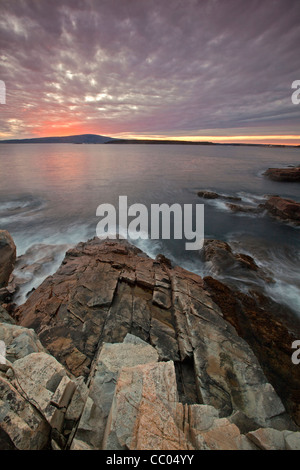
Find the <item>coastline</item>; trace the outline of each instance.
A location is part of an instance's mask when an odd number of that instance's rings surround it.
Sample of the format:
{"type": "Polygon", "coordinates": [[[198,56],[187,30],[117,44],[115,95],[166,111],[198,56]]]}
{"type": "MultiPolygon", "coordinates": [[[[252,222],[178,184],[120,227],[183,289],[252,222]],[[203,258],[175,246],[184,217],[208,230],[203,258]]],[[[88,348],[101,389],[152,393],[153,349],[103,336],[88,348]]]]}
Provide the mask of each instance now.
{"type": "MultiPolygon", "coordinates": [[[[4,430],[17,448],[36,448],[105,449],[224,449],[245,449],[293,447],[299,436],[300,403],[291,391],[299,389],[297,366],[291,363],[290,343],[297,338],[298,326],[294,323],[294,334],[284,323],[284,317],[278,315],[278,307],[257,294],[242,295],[212,278],[202,278],[172,264],[163,256],[152,259],[124,240],[106,242],[93,239],[69,250],[57,273],[47,278],[28,298],[24,305],[12,310],[11,325],[2,322],[0,331],[8,344],[7,367],[0,377],[15,396],[21,383],[28,396],[35,396],[35,402],[23,403],[22,407],[36,405],[44,418],[39,423],[39,440],[35,429],[27,442],[13,426],[4,430]],[[52,392],[63,401],[58,402],[59,416],[45,404],[41,371],[47,369],[46,380],[51,380],[51,369],[62,376],[60,389],[52,392]],[[152,432],[147,409],[151,402],[151,413],[168,414],[157,427],[155,444],[143,431],[152,432]],[[123,400],[137,392],[139,374],[143,377],[145,401],[124,408],[123,400]],[[184,409],[192,413],[192,433],[185,433],[180,417],[184,409]],[[126,428],[127,437],[124,441],[124,425],[118,419],[120,412],[131,425],[126,428]],[[173,420],[171,435],[165,433],[164,419],[173,420]],[[209,430],[202,428],[202,419],[211,421],[209,430]],[[146,424],[138,430],[134,425],[137,419],[146,424]],[[18,330],[18,347],[11,347],[18,330]],[[158,379],[155,391],[151,389],[154,377],[158,379]],[[88,410],[93,402],[94,411],[90,418],[88,410]],[[271,316],[265,318],[266,305],[271,316]],[[33,383],[29,378],[33,373],[35,378],[33,383]],[[275,441],[274,434],[282,437],[275,441]],[[151,401],[152,392],[157,397],[151,401]]],[[[7,394],[6,406],[12,406],[7,394]]]]}

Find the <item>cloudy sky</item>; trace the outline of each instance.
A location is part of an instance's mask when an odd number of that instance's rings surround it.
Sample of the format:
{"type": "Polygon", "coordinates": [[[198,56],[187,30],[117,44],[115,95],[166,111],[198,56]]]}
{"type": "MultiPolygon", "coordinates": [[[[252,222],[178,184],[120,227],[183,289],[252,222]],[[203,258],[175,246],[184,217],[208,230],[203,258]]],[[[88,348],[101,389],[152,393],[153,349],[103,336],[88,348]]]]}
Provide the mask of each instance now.
{"type": "Polygon", "coordinates": [[[50,0],[0,0],[0,79],[6,84],[6,105],[0,104],[0,138],[30,137],[94,133],[111,136],[183,138],[201,140],[288,143],[300,144],[300,105],[293,105],[291,98],[293,81],[300,80],[300,0],[50,0]]]}

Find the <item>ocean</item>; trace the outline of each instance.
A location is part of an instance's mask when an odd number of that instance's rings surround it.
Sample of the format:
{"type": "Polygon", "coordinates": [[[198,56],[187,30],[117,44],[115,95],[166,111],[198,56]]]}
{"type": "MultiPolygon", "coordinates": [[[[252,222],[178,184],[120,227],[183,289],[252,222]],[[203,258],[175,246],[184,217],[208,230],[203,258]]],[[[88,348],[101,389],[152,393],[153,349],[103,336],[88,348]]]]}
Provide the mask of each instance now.
{"type": "Polygon", "coordinates": [[[100,219],[96,215],[96,209],[100,204],[109,203],[117,208],[119,196],[128,196],[128,206],[138,202],[150,209],[151,204],[204,204],[205,220],[204,230],[205,238],[214,238],[229,242],[233,250],[253,256],[258,265],[272,274],[275,282],[270,284],[236,275],[212,272],[209,262],[204,264],[198,251],[186,251],[185,240],[144,240],[131,241],[153,258],[161,252],[175,263],[202,276],[211,274],[219,278],[228,280],[239,289],[247,290],[256,284],[275,300],[290,307],[295,313],[295,318],[300,316],[300,229],[276,220],[265,213],[257,214],[233,213],[222,199],[203,200],[197,196],[197,191],[205,189],[229,196],[240,196],[242,203],[257,204],[264,201],[264,195],[278,195],[300,201],[299,183],[274,182],[263,177],[263,172],[270,167],[283,167],[300,163],[300,149],[246,146],[148,145],[1,144],[0,149],[0,228],[8,230],[15,240],[18,257],[27,252],[27,258],[44,266],[35,276],[25,273],[29,280],[18,293],[17,304],[25,301],[27,292],[40,284],[46,276],[55,272],[62,260],[66,249],[80,242],[96,236],[96,226],[100,219]]]}

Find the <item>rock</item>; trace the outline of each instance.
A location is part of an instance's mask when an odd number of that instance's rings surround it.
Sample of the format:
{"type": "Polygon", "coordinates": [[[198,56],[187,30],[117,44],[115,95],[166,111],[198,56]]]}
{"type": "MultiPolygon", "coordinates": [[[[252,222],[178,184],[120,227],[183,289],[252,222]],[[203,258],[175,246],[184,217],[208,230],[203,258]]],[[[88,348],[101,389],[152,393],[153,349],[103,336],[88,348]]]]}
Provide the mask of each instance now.
{"type": "Polygon", "coordinates": [[[125,336],[123,343],[127,344],[142,345],[147,346],[148,344],[148,343],[144,341],[140,338],[129,333],[125,336]]]}
{"type": "Polygon", "coordinates": [[[241,434],[237,426],[224,417],[220,419],[214,408],[200,405],[189,406],[189,433],[193,444],[196,449],[205,450],[253,450],[255,448],[247,438],[241,434]]]}
{"type": "MultiPolygon", "coordinates": [[[[88,396],[75,436],[76,447],[79,441],[81,446],[85,445],[92,449],[101,449],[105,429],[112,402],[118,375],[122,367],[134,366],[140,364],[145,364],[149,362],[157,362],[158,355],[154,348],[131,335],[127,335],[124,343],[118,343],[112,344],[106,343],[103,345],[99,355],[95,361],[93,374],[91,378],[88,396]]],[[[74,449],[75,444],[71,446],[74,449]]]]}
{"type": "Polygon", "coordinates": [[[282,221],[292,223],[298,225],[300,224],[300,203],[296,202],[291,199],[285,199],[278,196],[271,196],[263,206],[263,208],[267,209],[268,213],[272,216],[282,221]]]}
{"type": "Polygon", "coordinates": [[[30,295],[33,291],[47,276],[53,269],[53,267],[58,266],[63,258],[64,254],[69,247],[68,245],[56,245],[34,244],[22,255],[17,257],[12,275],[10,277],[8,288],[10,292],[14,294],[14,299],[16,303],[22,303],[26,300],[26,296],[30,295]]]}
{"type": "Polygon", "coordinates": [[[198,191],[197,194],[199,197],[207,199],[216,199],[220,197],[220,195],[216,193],[215,192],[202,190],[203,191],[198,191]]]}
{"type": "Polygon", "coordinates": [[[237,212],[246,213],[252,213],[256,214],[261,212],[264,210],[263,206],[255,206],[244,204],[238,204],[230,203],[226,203],[226,205],[232,212],[239,213],[237,212]]]}
{"type": "Polygon", "coordinates": [[[4,323],[15,324],[15,320],[11,317],[7,311],[7,310],[0,306],[0,323],[4,323]]]}
{"type": "MultiPolygon", "coordinates": [[[[149,340],[151,327],[151,317],[161,316],[165,326],[171,327],[163,338],[165,343],[162,348],[168,349],[168,332],[171,332],[170,341],[174,346],[175,331],[171,314],[170,295],[160,296],[158,303],[153,295],[154,288],[163,290],[160,279],[168,278],[165,265],[149,258],[136,248],[124,243],[104,243],[96,239],[89,243],[81,244],[68,252],[64,261],[58,272],[44,281],[41,286],[32,293],[25,304],[17,310],[16,315],[19,319],[20,324],[34,328],[37,332],[41,341],[54,356],[65,365],[75,376],[86,375],[100,342],[122,342],[127,333],[132,333],[145,340],[149,340]],[[129,281],[125,272],[134,275],[129,281]]],[[[171,351],[167,359],[174,358],[171,351]]],[[[151,332],[156,335],[154,324],[151,332]]]]}
{"type": "Polygon", "coordinates": [[[68,377],[65,368],[57,362],[55,358],[44,352],[34,353],[17,360],[13,365],[14,375],[14,386],[21,393],[25,394],[28,400],[36,407],[49,423],[52,428],[62,431],[65,412],[76,387],[75,382],[68,377]]]}
{"type": "Polygon", "coordinates": [[[212,239],[205,239],[200,254],[201,260],[208,263],[211,273],[225,278],[230,286],[230,278],[232,278],[235,286],[236,284],[236,279],[241,279],[245,282],[251,283],[255,280],[262,279],[268,283],[274,282],[269,272],[259,267],[251,256],[243,253],[234,253],[229,244],[223,241],[212,239]]]}
{"type": "Polygon", "coordinates": [[[263,429],[259,429],[248,433],[247,436],[249,440],[250,440],[258,447],[262,450],[285,450],[285,444],[284,433],[280,431],[274,429],[268,428],[263,429]]]}
{"type": "Polygon", "coordinates": [[[253,420],[247,417],[243,412],[239,411],[235,411],[228,419],[229,421],[237,426],[242,434],[247,434],[248,432],[257,430],[260,426],[253,420]]]}
{"type": "Polygon", "coordinates": [[[0,446],[1,450],[12,448],[20,450],[40,450],[46,448],[50,435],[50,426],[35,407],[11,384],[9,380],[0,375],[0,446]]]}
{"type": "Polygon", "coordinates": [[[290,433],[286,431],[284,433],[286,446],[286,450],[300,450],[300,432],[296,432],[290,433]]]}
{"type": "Polygon", "coordinates": [[[3,341],[6,347],[6,356],[9,361],[13,363],[17,360],[22,358],[32,353],[37,352],[44,352],[45,350],[39,340],[35,332],[31,329],[24,328],[13,324],[4,323],[0,323],[0,340],[3,341]]]}
{"type": "Polygon", "coordinates": [[[218,198],[227,200],[240,201],[241,199],[240,197],[236,196],[231,196],[219,194],[218,193],[206,190],[202,190],[197,192],[197,195],[202,198],[207,199],[216,199],[218,198]]]}
{"type": "MultiPolygon", "coordinates": [[[[238,336],[236,331],[222,316],[222,311],[212,299],[202,278],[179,267],[170,268],[166,263],[151,259],[124,240],[109,243],[94,239],[85,243],[81,243],[67,253],[62,265],[54,275],[47,278],[14,314],[21,325],[35,329],[42,344],[74,375],[93,376],[93,362],[104,343],[121,343],[129,332],[154,346],[161,361],[174,361],[178,378],[180,399],[186,403],[201,403],[213,406],[220,411],[221,418],[231,415],[234,410],[240,410],[263,427],[284,412],[284,407],[263,372],[250,348],[245,341],[238,336]],[[164,293],[165,297],[158,300],[157,292],[164,293]]],[[[88,400],[84,413],[93,413],[93,401],[88,400]]],[[[107,382],[112,392],[114,384],[112,376],[107,382]]],[[[77,436],[78,440],[85,442],[83,436],[77,436]]]]}
{"type": "Polygon", "coordinates": [[[74,380],[75,390],[72,396],[69,404],[66,410],[65,416],[64,429],[71,431],[75,428],[76,430],[76,425],[80,418],[82,414],[89,393],[89,389],[85,382],[83,377],[79,377],[74,380]]]}
{"type": "MultiPolygon", "coordinates": [[[[16,318],[21,325],[0,323],[0,341],[4,341],[9,355],[0,376],[6,384],[0,390],[0,399],[5,403],[3,415],[0,408],[0,448],[41,448],[85,450],[154,450],[252,450],[265,447],[298,448],[298,428],[289,418],[281,401],[271,383],[285,400],[293,416],[297,416],[297,395],[299,375],[292,367],[289,341],[293,338],[284,317],[270,300],[257,293],[243,294],[211,278],[203,279],[158,257],[154,261],[125,241],[105,242],[94,239],[69,250],[58,272],[46,279],[16,311],[16,318]],[[39,422],[31,428],[27,418],[33,408],[39,422]],[[262,368],[249,345],[260,360],[262,368]],[[38,439],[38,428],[42,434],[38,439]]],[[[228,257],[246,270],[256,273],[259,269],[254,260],[246,255],[233,252],[227,243],[210,240],[205,246],[208,262],[228,257]]]]}
{"type": "Polygon", "coordinates": [[[268,177],[270,179],[275,181],[288,182],[300,182],[300,165],[299,167],[289,168],[269,168],[269,169],[265,171],[264,176],[268,177]]]}
{"type": "Polygon", "coordinates": [[[0,230],[0,284],[0,288],[6,287],[8,283],[11,274],[14,268],[14,264],[16,259],[16,247],[12,238],[10,234],[5,230],[0,230]]]}
{"type": "Polygon", "coordinates": [[[103,450],[144,450],[148,449],[165,450],[190,450],[194,449],[185,437],[183,431],[179,429],[174,418],[176,412],[177,394],[176,380],[173,362],[164,362],[137,366],[122,369],[117,383],[112,406],[108,420],[103,443],[103,450]]]}
{"type": "Polygon", "coordinates": [[[211,406],[203,405],[182,405],[178,400],[174,363],[170,362],[155,363],[122,369],[118,379],[109,418],[107,424],[103,444],[103,450],[147,450],[152,449],[161,450],[236,450],[257,448],[245,437],[241,435],[239,429],[225,418],[220,419],[217,410],[211,406]]]}
{"type": "Polygon", "coordinates": [[[10,288],[5,287],[4,288],[0,288],[0,305],[3,304],[8,304],[12,302],[13,293],[8,289],[10,288]]]}
{"type": "MultiPolygon", "coordinates": [[[[300,328],[293,312],[289,312],[286,306],[282,307],[260,293],[252,290],[248,295],[233,289],[221,282],[211,277],[204,277],[206,288],[210,293],[214,302],[219,306],[225,319],[235,327],[239,335],[246,340],[260,362],[268,379],[274,386],[295,421],[300,425],[300,397],[299,393],[300,387],[300,371],[298,366],[293,364],[291,360],[291,344],[300,337],[300,328]]],[[[276,427],[280,430],[288,429],[295,430],[293,424],[282,415],[272,422],[270,427],[276,427]]]]}

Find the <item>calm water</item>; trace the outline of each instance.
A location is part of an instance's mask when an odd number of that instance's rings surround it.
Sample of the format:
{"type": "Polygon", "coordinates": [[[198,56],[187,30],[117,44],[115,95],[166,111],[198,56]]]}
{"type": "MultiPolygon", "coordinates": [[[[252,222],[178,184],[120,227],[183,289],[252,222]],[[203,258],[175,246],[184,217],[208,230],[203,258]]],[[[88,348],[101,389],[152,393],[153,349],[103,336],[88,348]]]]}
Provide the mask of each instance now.
{"type": "MultiPolygon", "coordinates": [[[[55,261],[48,269],[51,273],[60,263],[66,247],[95,236],[97,222],[96,209],[99,204],[111,203],[118,207],[118,195],[128,195],[128,204],[143,203],[150,209],[150,205],[156,203],[198,204],[204,201],[197,196],[197,190],[207,189],[230,195],[240,195],[245,202],[260,201],[264,194],[277,194],[300,201],[299,183],[276,183],[263,178],[261,174],[268,167],[286,166],[300,163],[300,149],[219,146],[117,145],[28,144],[1,144],[0,149],[0,228],[9,230],[15,240],[19,256],[37,244],[51,245],[56,254],[55,261]]],[[[234,248],[254,256],[261,265],[271,270],[276,279],[275,285],[265,287],[271,296],[292,306],[296,313],[300,312],[300,277],[299,273],[300,247],[299,229],[280,223],[266,216],[246,216],[231,213],[222,201],[205,201],[205,237],[221,239],[233,243],[234,248]]],[[[152,257],[161,251],[176,263],[202,275],[209,273],[209,268],[201,263],[198,252],[185,252],[185,240],[142,240],[134,242],[152,257]]],[[[32,280],[31,287],[40,283],[41,279],[32,280]]]]}

